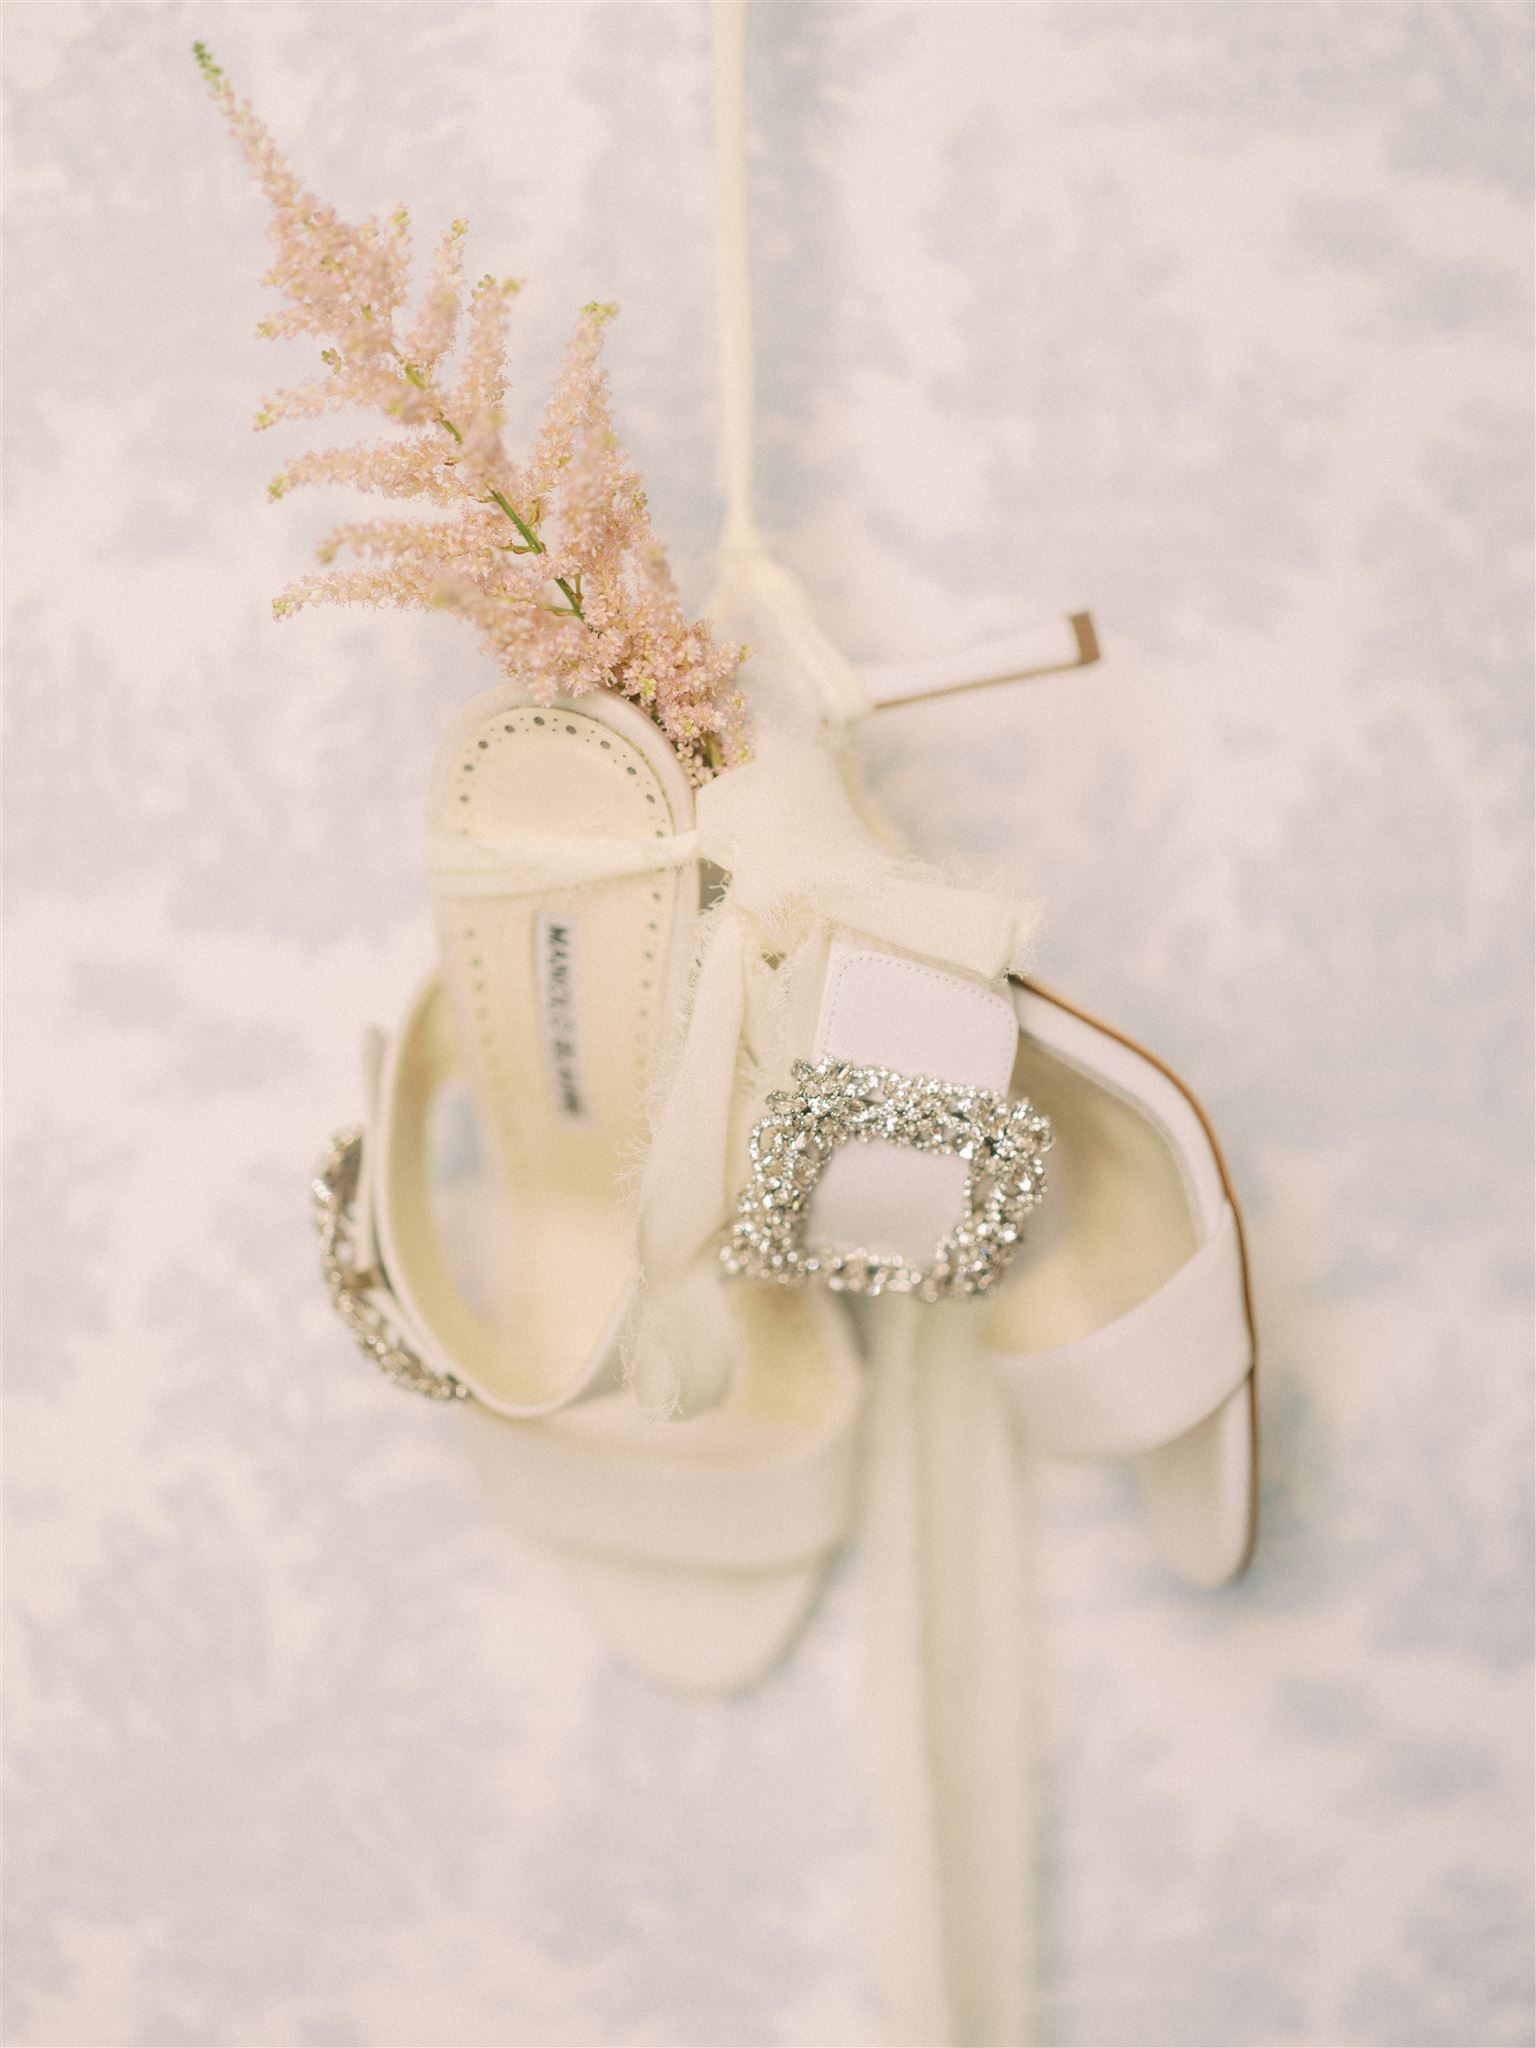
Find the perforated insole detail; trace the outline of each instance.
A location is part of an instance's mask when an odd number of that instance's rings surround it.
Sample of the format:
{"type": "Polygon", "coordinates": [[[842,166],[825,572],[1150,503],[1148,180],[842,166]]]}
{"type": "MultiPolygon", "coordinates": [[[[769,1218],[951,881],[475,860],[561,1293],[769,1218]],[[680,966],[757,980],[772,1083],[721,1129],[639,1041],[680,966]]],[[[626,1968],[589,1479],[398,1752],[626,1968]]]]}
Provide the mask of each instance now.
{"type": "Polygon", "coordinates": [[[987,1313],[986,1343],[1002,1351],[1031,1351],[1076,1341],[1114,1321],[1163,1285],[1198,1250],[1198,1237],[1176,1156],[1157,1126],[1115,1093],[1024,1035],[1015,1064],[1011,1092],[1026,1095],[1051,1118],[1055,1138],[1047,1163],[1047,1196],[1028,1224],[1025,1250],[987,1313]]]}
{"type": "Polygon", "coordinates": [[[481,845],[505,842],[509,895],[439,896],[437,913],[443,972],[487,1145],[505,1192],[509,1238],[494,1281],[493,1317],[502,1339],[489,1391],[522,1403],[555,1397],[591,1360],[631,1276],[634,1245],[619,1196],[639,1150],[680,890],[694,886],[691,866],[521,891],[548,868],[518,870],[518,842],[658,839],[689,828],[673,816],[664,786],[642,752],[603,721],[574,711],[524,706],[499,710],[465,735],[436,778],[435,833],[467,832],[481,845]]]}

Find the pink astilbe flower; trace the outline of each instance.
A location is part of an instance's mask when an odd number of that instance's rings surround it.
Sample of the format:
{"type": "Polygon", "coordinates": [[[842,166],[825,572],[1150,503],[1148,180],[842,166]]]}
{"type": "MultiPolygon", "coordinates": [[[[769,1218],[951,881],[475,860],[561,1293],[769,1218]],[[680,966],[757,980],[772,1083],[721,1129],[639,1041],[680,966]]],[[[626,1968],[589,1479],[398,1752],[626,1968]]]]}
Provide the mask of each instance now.
{"type": "Polygon", "coordinates": [[[695,784],[748,756],[746,709],[735,680],[744,650],[716,640],[708,620],[688,621],[652,527],[642,480],[614,431],[608,380],[601,363],[603,328],[617,309],[593,304],[582,312],[525,463],[514,462],[502,440],[507,315],[517,282],[484,277],[464,300],[464,221],[454,221],[441,239],[419,309],[402,330],[409,263],[409,223],[404,209],[354,227],[304,189],[260,121],[199,43],[198,64],[272,208],[273,263],[265,278],[287,302],[257,330],[268,337],[319,335],[324,377],[273,394],[256,425],[359,407],[381,411],[399,431],[385,440],[298,456],[272,481],[273,497],[306,483],[336,483],[432,506],[438,517],[351,522],[337,527],[320,547],[321,570],[290,583],[273,605],[279,617],[319,603],[364,603],[448,609],[473,623],[486,650],[541,701],[607,687],[635,700],[667,735],[695,784]],[[449,362],[462,323],[457,365],[449,362]]]}

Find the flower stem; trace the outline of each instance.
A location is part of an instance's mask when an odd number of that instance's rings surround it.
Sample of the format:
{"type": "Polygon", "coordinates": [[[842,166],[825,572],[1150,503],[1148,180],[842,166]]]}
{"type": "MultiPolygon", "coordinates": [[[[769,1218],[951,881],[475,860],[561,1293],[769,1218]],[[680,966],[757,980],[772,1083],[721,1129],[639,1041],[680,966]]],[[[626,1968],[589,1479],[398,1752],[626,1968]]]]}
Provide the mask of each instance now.
{"type": "Polygon", "coordinates": [[[537,554],[545,554],[547,550],[534,529],[530,527],[501,492],[492,488],[488,494],[512,522],[527,545],[530,551],[537,554]]]}
{"type": "MultiPolygon", "coordinates": [[[[492,487],[488,495],[511,521],[531,552],[541,555],[547,553],[547,549],[535,530],[519,514],[502,492],[492,487]]],[[[567,601],[572,616],[587,624],[579,590],[566,578],[558,576],[552,579],[567,601]]],[[[454,431],[445,418],[444,423],[454,431]]]]}
{"type": "MultiPolygon", "coordinates": [[[[537,532],[519,513],[503,493],[493,487],[487,495],[508,517],[531,553],[542,555],[548,551],[537,532]]],[[[567,601],[571,614],[586,625],[586,616],[582,603],[578,580],[575,586],[566,578],[557,576],[552,579],[567,601]]],[[[464,445],[462,433],[439,403],[437,414],[438,424],[445,429],[460,446],[464,445]]],[[[427,390],[435,396],[429,379],[415,366],[402,363],[402,367],[408,379],[420,389],[427,390]]],[[[399,359],[398,351],[391,346],[391,351],[399,359]]]]}

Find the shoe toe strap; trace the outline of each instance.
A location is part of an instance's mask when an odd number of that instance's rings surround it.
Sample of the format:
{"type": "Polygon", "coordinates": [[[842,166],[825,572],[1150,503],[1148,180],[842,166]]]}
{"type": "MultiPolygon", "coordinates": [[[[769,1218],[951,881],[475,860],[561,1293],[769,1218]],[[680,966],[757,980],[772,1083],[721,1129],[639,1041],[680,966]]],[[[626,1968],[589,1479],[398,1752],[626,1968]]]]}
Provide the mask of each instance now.
{"type": "Polygon", "coordinates": [[[1209,1416],[1242,1385],[1253,1367],[1253,1350],[1236,1217],[1228,1203],[1210,1239],[1161,1288],[1119,1319],[1075,1342],[1030,1353],[990,1352],[991,1364],[1007,1390],[1015,1415],[1032,1440],[1051,1454],[1077,1459],[1125,1459],[1174,1441],[1209,1416]]]}
{"type": "MultiPolygon", "coordinates": [[[[782,1571],[823,1559],[846,1539],[852,1515],[856,1472],[856,1379],[851,1367],[841,1376],[839,1396],[813,1427],[774,1433],[720,1412],[674,1424],[640,1417],[627,1395],[548,1419],[499,1428],[488,1414],[489,1446],[509,1517],[522,1532],[566,1551],[668,1569],[729,1573],[782,1571]]],[[[846,1344],[844,1333],[824,1319],[816,1334],[825,1343],[846,1344]]]]}

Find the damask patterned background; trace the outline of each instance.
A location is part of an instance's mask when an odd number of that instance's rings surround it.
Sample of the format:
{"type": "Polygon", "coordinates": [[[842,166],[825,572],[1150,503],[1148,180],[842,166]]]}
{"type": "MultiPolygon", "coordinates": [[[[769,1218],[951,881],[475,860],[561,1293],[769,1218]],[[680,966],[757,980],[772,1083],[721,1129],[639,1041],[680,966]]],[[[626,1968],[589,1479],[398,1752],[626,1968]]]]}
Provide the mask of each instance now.
{"type": "MultiPolygon", "coordinates": [[[[1226,1595],[1184,1593],[1152,1567],[1117,1475],[1060,1468],[1039,1483],[1046,1734],[1042,2031],[1063,2044],[1512,2043],[1531,2040],[1529,1195],[1531,9],[1429,4],[764,5],[751,36],[765,522],[853,654],[934,651],[1061,606],[1093,605],[1108,659],[1080,676],[882,716],[863,742],[880,787],[921,844],[1003,859],[1050,907],[1041,971],[1166,1052],[1200,1087],[1232,1151],[1255,1242],[1264,1365],[1265,1531],[1253,1575],[1226,1595]]],[[[16,5],[8,10],[10,1376],[8,2037],[13,2043],[834,2044],[879,2038],[865,1955],[858,1559],[844,1566],[793,1661],[749,1698],[702,1706],[655,1695],[608,1662],[551,1567],[492,1528],[456,1425],[370,1377],[327,1312],[314,1272],[305,1180],[324,1134],[356,1112],[358,1027],[398,1013],[430,946],[416,827],[437,729],[489,676],[456,622],[346,613],[272,624],[269,596],[304,563],[329,507],[263,501],[281,451],[247,422],[285,366],[254,338],[265,219],[190,62],[203,35],[326,195],[356,214],[406,200],[423,230],[467,211],[476,265],[530,278],[515,315],[529,411],[583,300],[616,297],[615,394],[691,595],[703,594],[716,518],[704,10],[661,5],[16,5]]]]}

